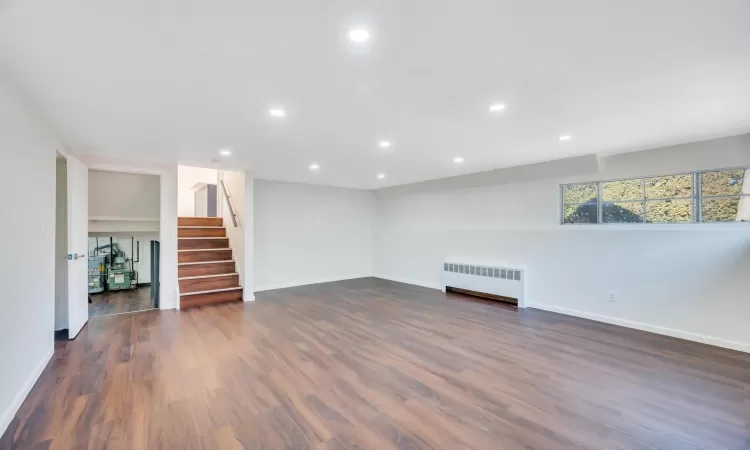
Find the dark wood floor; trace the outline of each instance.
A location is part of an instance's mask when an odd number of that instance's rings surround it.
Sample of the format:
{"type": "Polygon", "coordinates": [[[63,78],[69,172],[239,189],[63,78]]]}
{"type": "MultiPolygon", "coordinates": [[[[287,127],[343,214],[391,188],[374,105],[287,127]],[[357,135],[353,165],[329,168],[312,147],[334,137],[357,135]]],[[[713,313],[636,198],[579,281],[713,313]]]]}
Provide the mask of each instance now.
{"type": "Polygon", "coordinates": [[[0,448],[177,449],[546,449],[572,448],[603,449],[750,449],[750,355],[536,310],[517,311],[514,307],[465,300],[456,295],[375,279],[363,279],[259,293],[256,302],[93,318],[75,341],[57,344],[54,358],[0,442],[0,448]]]}
{"type": "Polygon", "coordinates": [[[141,311],[153,309],[153,303],[151,299],[150,287],[142,287],[132,290],[113,291],[89,295],[92,303],[89,303],[89,317],[96,317],[106,315],[116,314],[141,311]]]}

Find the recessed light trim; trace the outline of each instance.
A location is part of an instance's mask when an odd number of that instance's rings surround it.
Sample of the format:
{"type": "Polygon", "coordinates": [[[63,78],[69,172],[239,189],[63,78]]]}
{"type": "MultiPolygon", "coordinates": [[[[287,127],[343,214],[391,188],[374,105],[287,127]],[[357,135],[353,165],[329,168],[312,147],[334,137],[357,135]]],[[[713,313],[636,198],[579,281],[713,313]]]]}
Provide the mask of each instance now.
{"type": "Polygon", "coordinates": [[[350,29],[348,33],[348,37],[350,41],[356,44],[360,44],[366,42],[370,39],[370,32],[366,28],[360,27],[355,27],[350,29]]]}
{"type": "Polygon", "coordinates": [[[559,140],[564,142],[566,141],[570,141],[572,138],[572,136],[568,135],[561,135],[559,138],[559,140]]]}
{"type": "Polygon", "coordinates": [[[269,109],[269,115],[272,117],[279,118],[283,118],[287,115],[284,109],[279,107],[274,107],[269,109]]]}
{"type": "Polygon", "coordinates": [[[219,150],[219,154],[223,156],[231,156],[232,153],[230,149],[226,148],[223,148],[219,150]]]}
{"type": "Polygon", "coordinates": [[[386,174],[384,173],[378,173],[377,176],[378,179],[382,179],[381,180],[386,178],[386,174]]]}
{"type": "Polygon", "coordinates": [[[319,164],[315,163],[314,163],[309,166],[310,170],[315,171],[319,169],[320,168],[319,164]]]}
{"type": "Polygon", "coordinates": [[[506,109],[506,105],[503,103],[495,103],[491,105],[490,104],[489,111],[491,113],[498,113],[503,111],[506,109]]]}
{"type": "Polygon", "coordinates": [[[464,158],[462,157],[457,157],[455,158],[454,158],[453,162],[459,164],[464,162],[464,158]]]}
{"type": "Polygon", "coordinates": [[[379,147],[382,148],[388,148],[392,147],[392,142],[391,142],[387,140],[381,140],[379,143],[379,147]]]}

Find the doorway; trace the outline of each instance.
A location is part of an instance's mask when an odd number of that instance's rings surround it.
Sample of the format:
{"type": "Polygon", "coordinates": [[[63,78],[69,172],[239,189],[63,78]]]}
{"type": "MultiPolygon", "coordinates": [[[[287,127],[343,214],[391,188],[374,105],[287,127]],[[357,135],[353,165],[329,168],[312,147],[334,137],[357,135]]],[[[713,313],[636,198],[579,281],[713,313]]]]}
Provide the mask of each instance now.
{"type": "Polygon", "coordinates": [[[216,169],[184,166],[180,165],[178,168],[178,217],[221,217],[222,212],[218,186],[219,180],[219,173],[216,169]]]}
{"type": "Polygon", "coordinates": [[[63,340],[68,339],[67,310],[68,298],[68,280],[67,207],[67,160],[58,152],[56,158],[56,211],[55,234],[55,340],[63,340]]]}
{"type": "Polygon", "coordinates": [[[152,271],[155,260],[158,268],[158,256],[155,252],[158,245],[155,235],[144,233],[128,236],[121,233],[112,233],[108,236],[102,235],[108,233],[91,233],[89,237],[89,278],[88,283],[89,305],[89,316],[93,317],[150,310],[158,307],[158,290],[154,291],[153,285],[158,287],[158,273],[152,271]]]}
{"type": "Polygon", "coordinates": [[[158,244],[160,229],[160,177],[156,175],[91,169],[89,173],[89,204],[88,269],[88,309],[90,317],[146,311],[158,307],[158,290],[151,287],[159,285],[158,274],[151,269],[159,259],[158,244]]]}
{"type": "Polygon", "coordinates": [[[73,156],[64,154],[58,151],[56,155],[55,202],[55,295],[54,327],[56,339],[74,339],[88,321],[87,295],[85,286],[87,276],[86,255],[86,237],[88,233],[87,217],[88,213],[88,179],[86,166],[73,156]]]}

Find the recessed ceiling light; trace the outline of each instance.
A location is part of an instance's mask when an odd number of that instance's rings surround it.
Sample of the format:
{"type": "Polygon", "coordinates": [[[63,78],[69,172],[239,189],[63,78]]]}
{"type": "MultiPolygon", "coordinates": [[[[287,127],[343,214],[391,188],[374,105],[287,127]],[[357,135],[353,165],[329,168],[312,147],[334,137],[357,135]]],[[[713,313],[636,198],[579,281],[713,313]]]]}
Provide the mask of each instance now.
{"type": "Polygon", "coordinates": [[[489,112],[494,113],[501,112],[505,110],[506,109],[506,105],[501,103],[494,103],[496,104],[492,104],[489,108],[489,112]]]}
{"type": "Polygon", "coordinates": [[[559,137],[560,142],[561,141],[570,141],[572,138],[572,136],[568,135],[563,135],[559,137]]]}
{"type": "Polygon", "coordinates": [[[284,109],[280,108],[271,108],[269,111],[270,116],[280,118],[286,117],[286,113],[284,109]]]}
{"type": "Polygon", "coordinates": [[[379,147],[382,148],[390,148],[392,145],[393,144],[389,141],[385,140],[381,140],[379,143],[379,147]]]}
{"type": "Polygon", "coordinates": [[[364,28],[358,27],[357,28],[353,28],[349,30],[348,36],[350,41],[354,43],[363,43],[369,40],[370,36],[369,31],[364,28]]]}
{"type": "Polygon", "coordinates": [[[231,150],[227,149],[228,148],[224,148],[219,151],[220,155],[225,156],[229,156],[232,154],[231,150]]]}
{"type": "Polygon", "coordinates": [[[454,163],[461,163],[465,160],[461,157],[457,157],[453,159],[454,163]]]}
{"type": "Polygon", "coordinates": [[[382,173],[378,173],[377,176],[378,179],[384,179],[386,176],[386,174],[382,173]]]}
{"type": "Polygon", "coordinates": [[[310,165],[310,170],[312,170],[314,171],[319,169],[321,167],[318,164],[314,163],[310,165]]]}

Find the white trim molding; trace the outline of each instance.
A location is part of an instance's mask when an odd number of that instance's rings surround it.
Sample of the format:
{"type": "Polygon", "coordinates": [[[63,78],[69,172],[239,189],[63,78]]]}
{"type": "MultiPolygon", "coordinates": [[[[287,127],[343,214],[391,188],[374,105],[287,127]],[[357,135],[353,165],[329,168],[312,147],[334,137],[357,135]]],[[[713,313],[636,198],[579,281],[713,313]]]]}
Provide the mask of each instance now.
{"type": "Polygon", "coordinates": [[[596,321],[624,327],[668,336],[724,348],[750,353],[750,343],[746,343],[718,338],[701,334],[654,325],[646,323],[578,310],[548,304],[536,303],[529,303],[528,307],[596,321]]]}
{"type": "Polygon", "coordinates": [[[0,416],[0,436],[5,432],[23,403],[30,392],[38,380],[50,361],[54,353],[54,345],[52,345],[50,349],[38,363],[14,398],[11,404],[2,412],[2,416],[0,416]]]}
{"type": "MultiPolygon", "coordinates": [[[[534,308],[551,312],[582,318],[638,330],[677,338],[714,346],[750,353],[750,343],[728,340],[706,335],[680,330],[599,314],[541,303],[528,302],[525,308],[534,308]]],[[[385,275],[373,275],[373,277],[409,284],[432,289],[441,290],[441,286],[423,282],[385,275]]]]}

